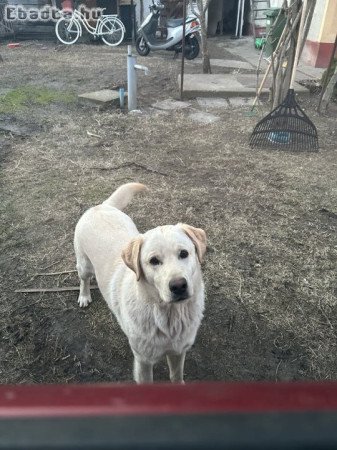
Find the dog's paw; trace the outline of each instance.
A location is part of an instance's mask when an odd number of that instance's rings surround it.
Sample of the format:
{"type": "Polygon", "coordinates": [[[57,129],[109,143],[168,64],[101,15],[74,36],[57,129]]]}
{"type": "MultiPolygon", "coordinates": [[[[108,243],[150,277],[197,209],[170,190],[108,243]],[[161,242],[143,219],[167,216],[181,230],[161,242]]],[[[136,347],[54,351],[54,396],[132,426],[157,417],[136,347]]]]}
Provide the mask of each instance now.
{"type": "Polygon", "coordinates": [[[80,307],[87,307],[92,301],[92,300],[90,296],[86,296],[80,295],[78,299],[78,303],[80,307]]]}

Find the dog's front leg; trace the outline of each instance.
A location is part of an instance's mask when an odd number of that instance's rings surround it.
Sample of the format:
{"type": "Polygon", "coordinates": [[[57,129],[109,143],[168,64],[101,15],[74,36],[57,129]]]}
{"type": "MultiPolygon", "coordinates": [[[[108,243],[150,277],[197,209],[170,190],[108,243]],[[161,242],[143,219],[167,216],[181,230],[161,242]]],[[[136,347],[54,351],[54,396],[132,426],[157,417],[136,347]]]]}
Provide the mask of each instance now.
{"type": "Polygon", "coordinates": [[[140,359],[135,354],[134,363],[134,380],[135,380],[137,384],[146,383],[152,383],[153,381],[153,364],[145,362],[140,359]]]}
{"type": "Polygon", "coordinates": [[[181,353],[183,354],[176,354],[170,353],[166,355],[169,368],[170,378],[171,382],[184,383],[183,378],[184,365],[186,352],[181,353]]]}

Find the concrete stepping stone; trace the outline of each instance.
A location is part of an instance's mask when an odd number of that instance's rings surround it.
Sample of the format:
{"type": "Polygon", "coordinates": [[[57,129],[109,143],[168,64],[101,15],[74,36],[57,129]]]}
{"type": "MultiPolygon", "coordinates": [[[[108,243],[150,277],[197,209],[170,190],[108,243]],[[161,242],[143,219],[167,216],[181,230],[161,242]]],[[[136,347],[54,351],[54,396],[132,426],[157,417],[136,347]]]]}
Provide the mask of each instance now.
{"type": "Polygon", "coordinates": [[[224,98],[219,98],[213,97],[215,98],[209,97],[197,97],[197,102],[199,106],[212,109],[212,108],[217,109],[228,109],[230,106],[228,99],[224,98]]]}
{"type": "MultiPolygon", "coordinates": [[[[257,71],[256,70],[249,62],[229,59],[211,59],[210,62],[211,66],[220,67],[231,70],[257,71]]],[[[193,64],[201,64],[203,60],[197,59],[192,61],[193,64]]]]}
{"type": "Polygon", "coordinates": [[[152,104],[153,107],[159,109],[169,111],[173,111],[180,110],[185,108],[190,107],[190,103],[186,102],[178,101],[171,99],[166,99],[166,100],[155,102],[157,103],[152,104]]]}
{"type": "Polygon", "coordinates": [[[195,112],[188,115],[188,117],[192,120],[201,124],[208,124],[213,123],[221,119],[217,116],[209,113],[203,112],[195,112]]]}
{"type": "MultiPolygon", "coordinates": [[[[115,90],[104,89],[99,91],[91,92],[78,95],[79,101],[83,104],[92,104],[99,107],[106,107],[114,105],[114,106],[119,107],[120,103],[119,96],[119,92],[115,90]]],[[[125,99],[127,98],[127,93],[124,93],[125,99]]],[[[126,102],[125,104],[127,104],[127,100],[126,102]]]]}
{"type": "Polygon", "coordinates": [[[231,106],[234,107],[248,106],[252,106],[254,99],[255,98],[239,97],[230,97],[232,98],[228,99],[231,106]]]}
{"type": "MultiPolygon", "coordinates": [[[[255,97],[256,93],[256,74],[185,74],[184,79],[184,98],[209,97],[247,97],[255,97]]],[[[295,90],[297,94],[308,94],[309,90],[296,83],[295,86],[295,90]]],[[[266,85],[262,90],[262,95],[269,95],[269,90],[266,85]]],[[[178,85],[180,88],[180,74],[178,77],[178,85]]]]}
{"type": "MultiPolygon", "coordinates": [[[[239,82],[237,80],[235,76],[227,74],[185,74],[184,79],[184,95],[186,98],[205,97],[223,97],[236,96],[242,94],[252,96],[255,94],[256,89],[246,88],[239,82]]],[[[180,85],[180,74],[178,77],[178,85],[180,85]]]]}

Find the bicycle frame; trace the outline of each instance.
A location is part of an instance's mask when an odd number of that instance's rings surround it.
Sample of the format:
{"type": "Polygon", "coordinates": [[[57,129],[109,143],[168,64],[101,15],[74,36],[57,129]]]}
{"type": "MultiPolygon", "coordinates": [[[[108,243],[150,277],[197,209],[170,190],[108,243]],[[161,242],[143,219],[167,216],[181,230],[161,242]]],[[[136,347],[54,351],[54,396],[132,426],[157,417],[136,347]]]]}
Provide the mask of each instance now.
{"type": "MultiPolygon", "coordinates": [[[[100,27],[106,19],[118,19],[118,15],[117,14],[113,15],[102,15],[97,19],[96,26],[92,27],[87,20],[83,13],[75,9],[71,14],[72,14],[69,25],[69,29],[74,21],[76,21],[83,25],[86,31],[93,35],[98,35],[99,33],[99,29],[100,27]]],[[[82,35],[82,27],[80,27],[80,35],[82,35]]],[[[66,12],[67,15],[70,12],[66,12]]]]}

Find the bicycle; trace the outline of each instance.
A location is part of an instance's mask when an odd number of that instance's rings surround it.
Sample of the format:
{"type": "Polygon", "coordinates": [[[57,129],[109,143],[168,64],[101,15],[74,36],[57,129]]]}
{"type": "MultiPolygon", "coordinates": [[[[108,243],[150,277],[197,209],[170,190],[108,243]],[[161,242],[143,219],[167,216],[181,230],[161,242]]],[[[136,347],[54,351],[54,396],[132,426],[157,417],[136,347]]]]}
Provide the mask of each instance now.
{"type": "Polygon", "coordinates": [[[56,22],[55,29],[56,35],[59,41],[67,45],[74,44],[82,34],[82,25],[85,29],[85,30],[95,37],[100,37],[106,45],[113,46],[118,46],[123,41],[125,33],[125,27],[124,25],[117,15],[101,15],[97,20],[95,27],[91,26],[82,12],[76,9],[75,10],[63,12],[63,16],[56,22]]]}

